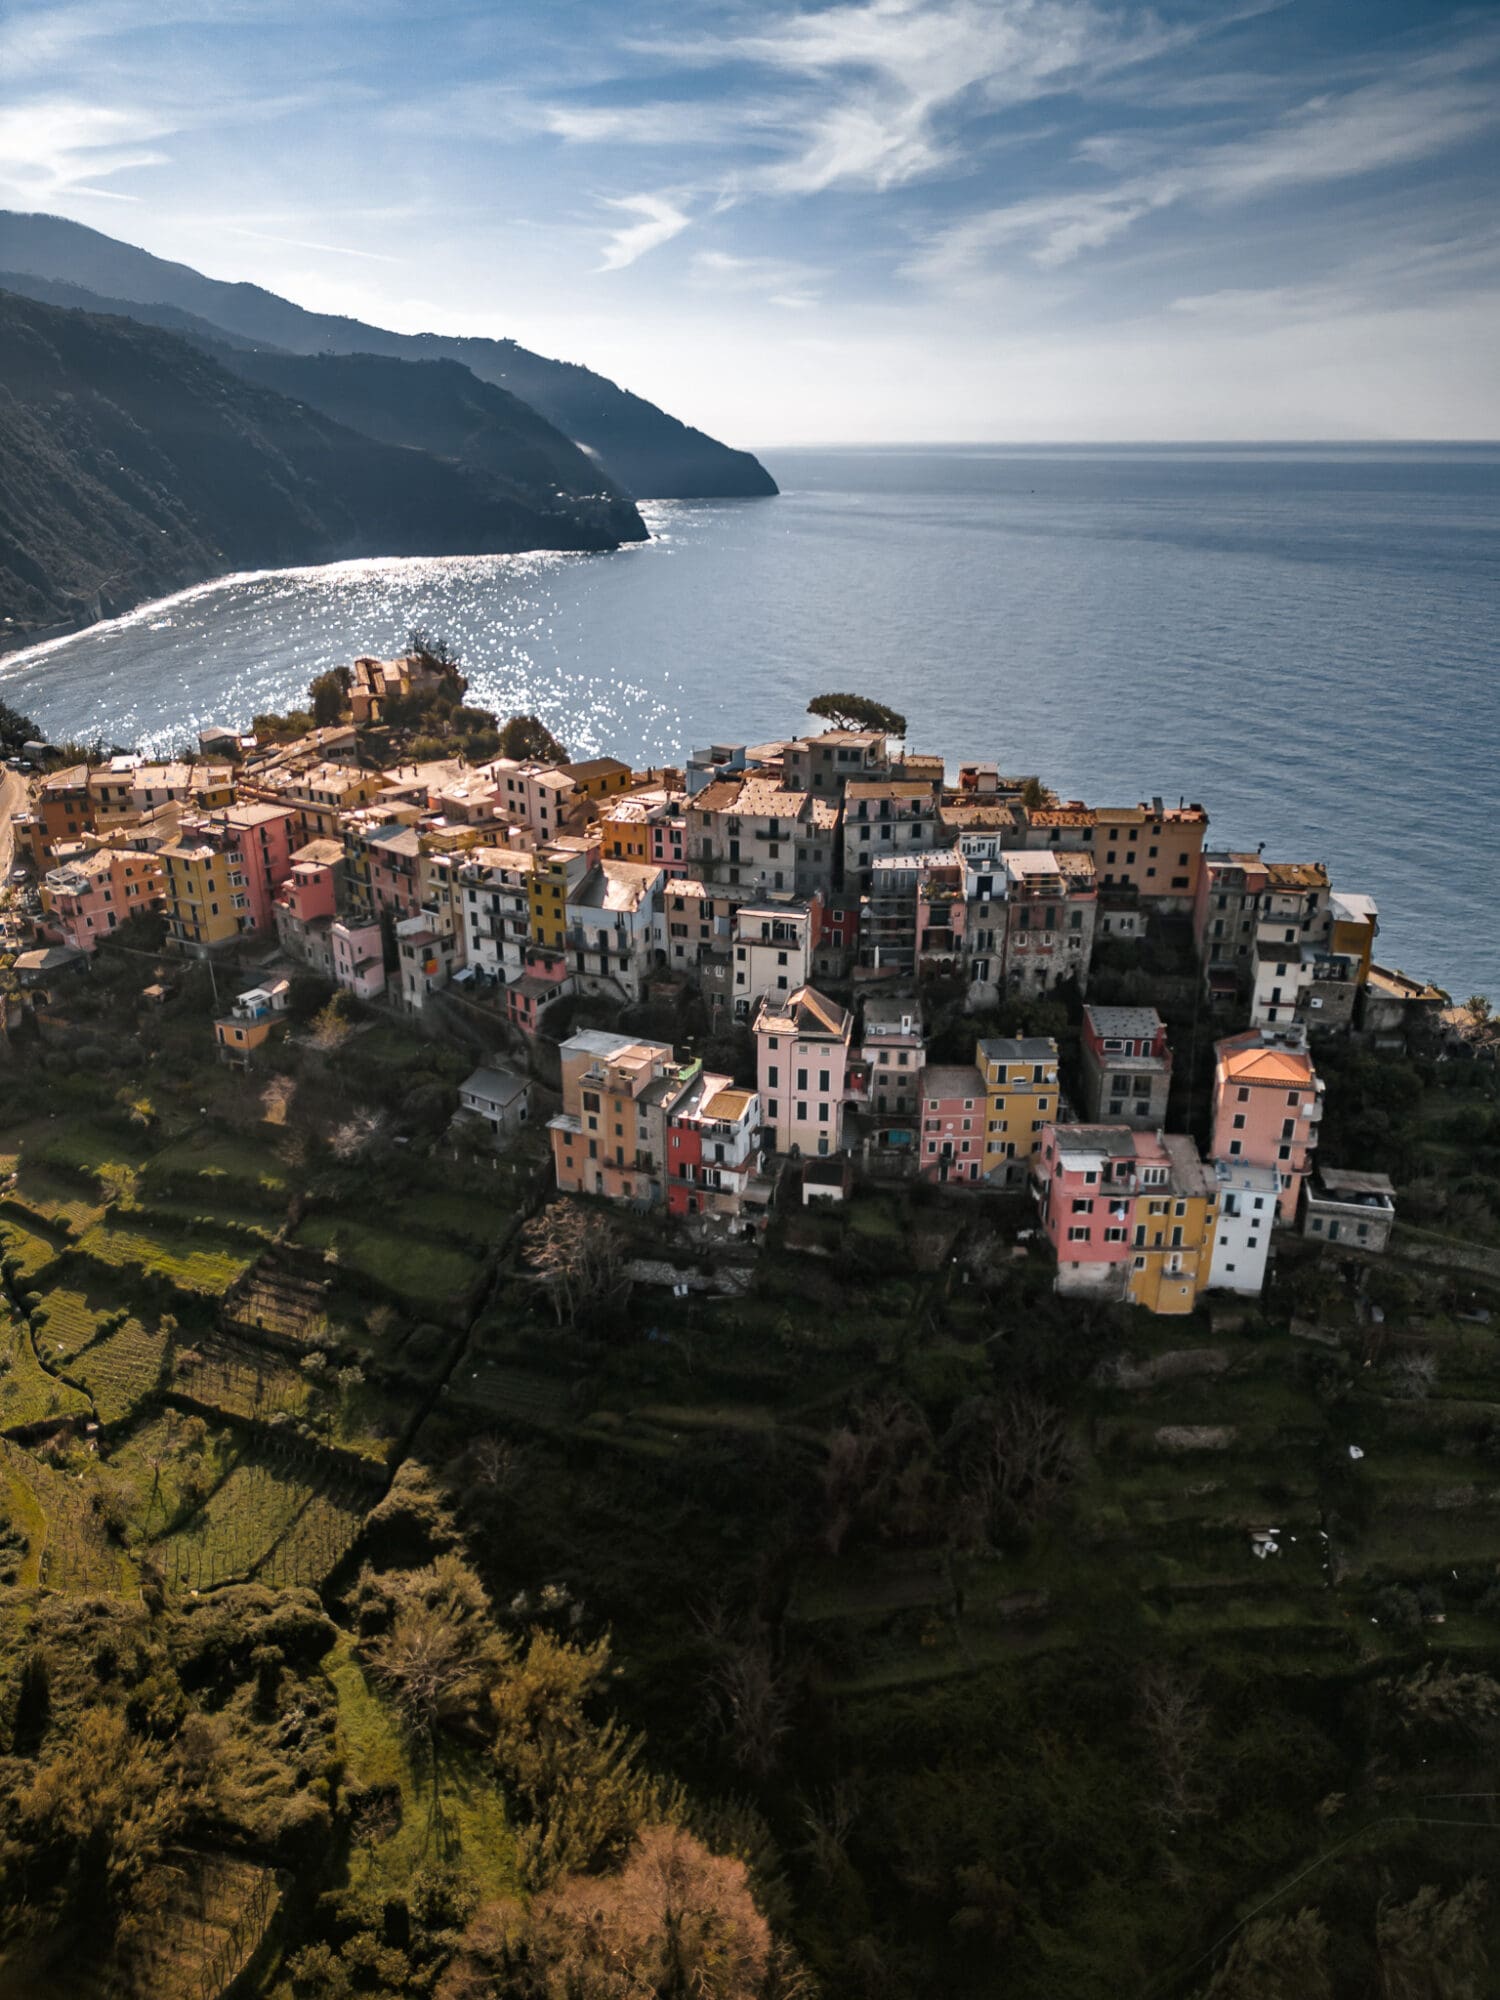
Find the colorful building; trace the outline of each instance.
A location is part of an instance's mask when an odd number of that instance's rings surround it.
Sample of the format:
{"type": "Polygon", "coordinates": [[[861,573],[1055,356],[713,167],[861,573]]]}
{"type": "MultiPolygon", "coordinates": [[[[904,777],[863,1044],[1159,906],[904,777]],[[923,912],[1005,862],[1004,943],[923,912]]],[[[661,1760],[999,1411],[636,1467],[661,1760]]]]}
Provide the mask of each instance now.
{"type": "Polygon", "coordinates": [[[1278,1220],[1289,1224],[1295,1220],[1301,1188],[1311,1167],[1322,1115],[1323,1087],[1306,1046],[1305,1030],[1294,1024],[1283,1029],[1257,1028],[1216,1043],[1211,1154],[1212,1159],[1275,1168],[1279,1178],[1278,1220]]]}
{"type": "Polygon", "coordinates": [[[1083,1114],[1088,1121],[1103,1123],[1121,1122],[1143,1128],[1164,1129],[1172,1074],[1172,1058],[1164,1023],[1154,1007],[1084,1006],[1081,1045],[1084,1081],[1083,1114]]]}
{"type": "Polygon", "coordinates": [[[247,990],[238,995],[229,1014],[214,1021],[215,1035],[221,1059],[247,1065],[254,1051],[268,1042],[273,1033],[285,1027],[289,1018],[290,982],[284,978],[247,990]]]}
{"type": "Polygon", "coordinates": [[[1047,1125],[1034,1171],[1041,1227],[1057,1259],[1056,1289],[1065,1294],[1121,1300],[1160,1314],[1190,1313],[1210,1281],[1217,1213],[1217,1183],[1187,1135],[1145,1132],[1121,1125],[1047,1125]]]}
{"type": "Polygon", "coordinates": [[[921,1071],[918,1085],[921,1114],[918,1171],[921,1178],[941,1183],[958,1182],[977,1184],[982,1177],[985,1146],[986,1098],[983,1074],[974,1066],[928,1066],[921,1071]]]}
{"type": "Polygon", "coordinates": [[[670,1044],[590,1029],[573,1035],[559,1048],[563,1111],[549,1121],[557,1185],[561,1191],[596,1194],[648,1206],[661,1202],[665,1190],[666,1112],[700,1071],[700,1065],[679,1066],[670,1044]]]}
{"type": "Polygon", "coordinates": [[[739,1219],[753,1203],[763,1217],[770,1190],[759,1174],[761,1112],[758,1093],[735,1086],[728,1076],[700,1072],[666,1111],[666,1195],[668,1211],[677,1218],[716,1214],[739,1219]]]}
{"type": "Polygon", "coordinates": [[[66,865],[49,870],[41,882],[42,928],[44,935],[88,953],[128,918],[145,911],[160,911],[164,902],[164,870],[155,855],[111,845],[81,855],[66,865]]]}
{"type": "Polygon", "coordinates": [[[1016,1184],[1029,1176],[1046,1124],[1056,1121],[1059,1111],[1058,1048],[1052,1037],[982,1038],[976,1046],[976,1062],[983,1078],[986,1101],[983,1171],[986,1179],[999,1184],[1016,1184]]]}
{"type": "Polygon", "coordinates": [[[842,1127],[852,1026],[851,1013],[807,985],[784,998],[770,994],[763,996],[753,1022],[757,1051],[757,1082],[767,1130],[774,1135],[775,1150],[785,1154],[824,1155],[843,1150],[842,1127]]]}

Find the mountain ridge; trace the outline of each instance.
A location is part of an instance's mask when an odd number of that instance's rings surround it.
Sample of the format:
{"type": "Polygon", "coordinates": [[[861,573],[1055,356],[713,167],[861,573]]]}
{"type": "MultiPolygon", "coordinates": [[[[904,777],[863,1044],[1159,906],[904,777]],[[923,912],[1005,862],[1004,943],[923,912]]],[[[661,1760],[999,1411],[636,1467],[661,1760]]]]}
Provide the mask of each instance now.
{"type": "Polygon", "coordinates": [[[592,551],[618,546],[622,524],[639,540],[645,532],[632,505],[618,498],[539,505],[485,468],[369,437],[294,399],[230,371],[195,342],[127,318],[99,316],[0,292],[0,633],[10,646],[118,612],[225,571],[282,567],[364,556],[492,554],[539,548],[592,551]]]}
{"type": "Polygon", "coordinates": [[[752,454],[726,446],[582,365],[538,356],[511,340],[426,333],[406,336],[347,317],[317,314],[254,284],[218,280],[62,218],[0,210],[0,269],[72,285],[141,307],[162,306],[191,314],[239,342],[266,343],[297,354],[360,353],[401,360],[459,361],[476,376],[527,403],[568,438],[590,451],[621,486],[635,498],[771,497],[777,485],[752,454]]]}

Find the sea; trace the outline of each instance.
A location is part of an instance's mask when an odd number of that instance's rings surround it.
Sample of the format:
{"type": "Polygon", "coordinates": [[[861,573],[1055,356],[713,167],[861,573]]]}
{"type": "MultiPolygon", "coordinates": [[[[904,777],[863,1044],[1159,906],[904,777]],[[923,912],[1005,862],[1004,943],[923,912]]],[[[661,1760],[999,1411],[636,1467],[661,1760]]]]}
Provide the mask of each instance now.
{"type": "Polygon", "coordinates": [[[224,578],[0,661],[0,693],[53,736],[168,750],[207,724],[247,725],[255,713],[297,705],[312,675],[361,653],[389,654],[419,625],[458,650],[478,704],[540,715],[576,756],[606,752],[658,764],[711,741],[764,741],[802,728],[807,699],[833,689],[873,695],[907,714],[910,746],[950,760],[984,756],[1089,802],[1198,801],[1210,812],[1210,843],[1326,862],[1337,885],[1378,899],[1381,959],[1463,996],[1500,991],[1500,446],[807,448],[763,453],[783,492],[773,500],[650,503],[651,541],[610,554],[366,561],[224,578]]]}

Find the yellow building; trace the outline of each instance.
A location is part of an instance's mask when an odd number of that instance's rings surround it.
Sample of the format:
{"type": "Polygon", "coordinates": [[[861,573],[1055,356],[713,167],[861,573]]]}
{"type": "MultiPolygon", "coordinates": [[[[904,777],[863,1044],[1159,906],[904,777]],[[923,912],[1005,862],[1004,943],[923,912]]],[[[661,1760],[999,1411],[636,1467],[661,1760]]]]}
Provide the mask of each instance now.
{"type": "Polygon", "coordinates": [[[1021,1182],[1026,1178],[1044,1126],[1058,1116],[1058,1044],[1050,1037],[983,1039],[976,1046],[976,1064],[984,1078],[986,1101],[983,1176],[995,1182],[1021,1182]]]}
{"type": "Polygon", "coordinates": [[[158,858],[164,874],[163,892],[169,938],[184,945],[204,947],[226,943],[239,934],[250,903],[243,882],[236,879],[238,855],[223,839],[205,828],[183,830],[160,850],[158,858]]]}
{"type": "Polygon", "coordinates": [[[1191,1313],[1209,1282],[1218,1216],[1217,1184],[1212,1169],[1204,1164],[1192,1139],[1188,1135],[1135,1133],[1137,1168],[1135,1189],[1131,1195],[1131,1252],[1126,1295],[1129,1302],[1158,1314],[1177,1315],[1191,1313]]]}
{"type": "Polygon", "coordinates": [[[1335,891],[1330,898],[1331,935],[1329,948],[1332,955],[1348,957],[1356,963],[1355,984],[1362,987],[1368,981],[1375,939],[1378,934],[1378,913],[1374,899],[1368,895],[1335,891]]]}
{"type": "Polygon", "coordinates": [[[565,764],[560,767],[561,773],[575,786],[573,797],[598,801],[629,791],[633,783],[633,774],[630,765],[616,758],[601,757],[565,764]]]}
{"type": "Polygon", "coordinates": [[[528,889],[530,942],[557,950],[566,949],[567,917],[568,898],[600,858],[599,840],[562,835],[537,849],[528,889]]]}

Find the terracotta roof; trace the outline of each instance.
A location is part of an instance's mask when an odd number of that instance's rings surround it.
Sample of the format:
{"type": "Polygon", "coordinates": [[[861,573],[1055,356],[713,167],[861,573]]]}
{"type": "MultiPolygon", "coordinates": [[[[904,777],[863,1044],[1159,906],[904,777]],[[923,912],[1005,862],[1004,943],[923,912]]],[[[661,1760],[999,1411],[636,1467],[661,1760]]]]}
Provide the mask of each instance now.
{"type": "Polygon", "coordinates": [[[1262,1045],[1237,1049],[1220,1044],[1220,1066],[1226,1078],[1238,1084],[1264,1084],[1305,1088],[1315,1080],[1315,1072],[1311,1058],[1303,1051],[1262,1045]]]}

